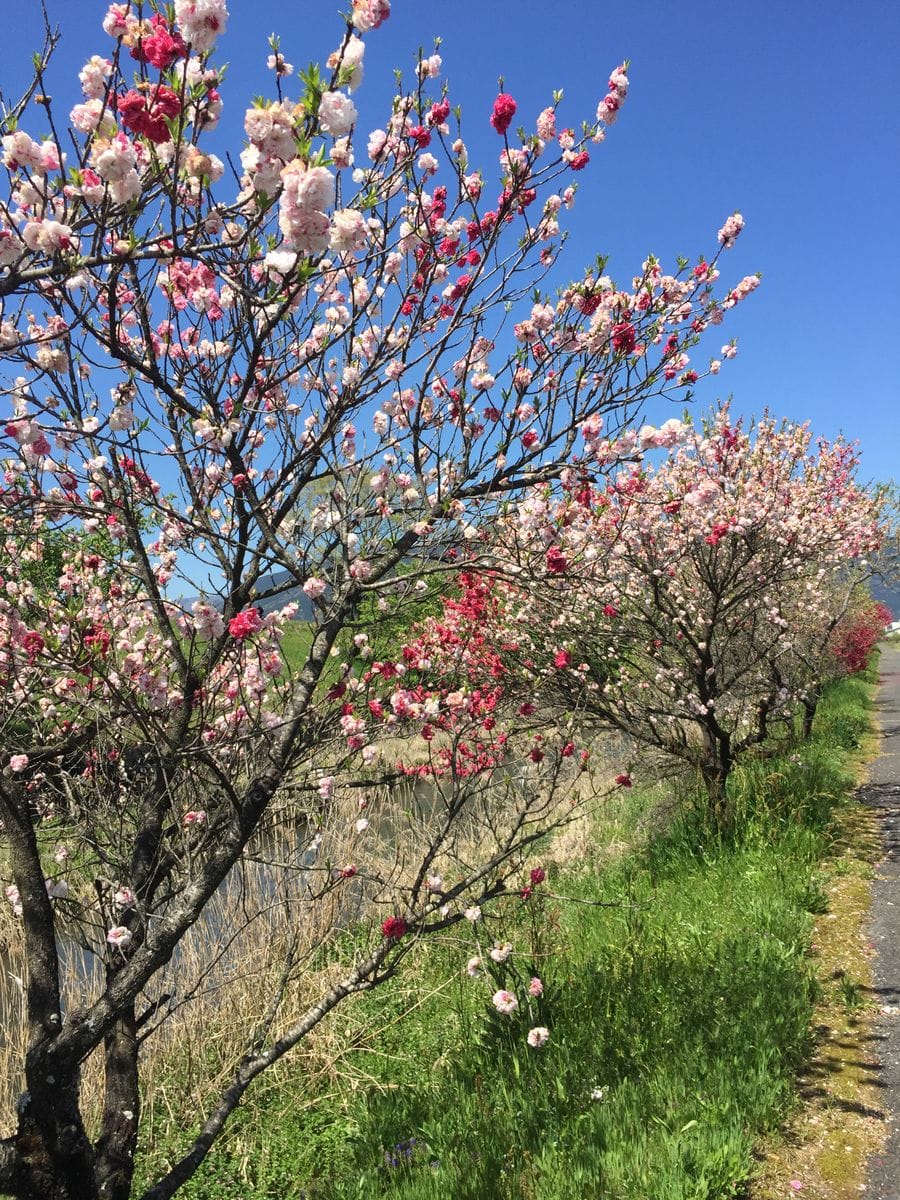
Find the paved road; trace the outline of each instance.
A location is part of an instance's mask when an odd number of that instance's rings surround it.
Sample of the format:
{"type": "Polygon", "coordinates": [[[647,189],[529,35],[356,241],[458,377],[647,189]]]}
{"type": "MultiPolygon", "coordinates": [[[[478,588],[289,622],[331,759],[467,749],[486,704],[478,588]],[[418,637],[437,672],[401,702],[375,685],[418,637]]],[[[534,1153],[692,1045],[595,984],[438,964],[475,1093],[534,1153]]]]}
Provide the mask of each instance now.
{"type": "Polygon", "coordinates": [[[883,1152],[871,1160],[866,1200],[900,1200],[900,844],[900,648],[883,648],[880,661],[881,683],[878,699],[878,715],[881,732],[880,755],[871,765],[869,782],[861,791],[861,798],[876,810],[885,854],[874,885],[871,937],[878,952],[874,967],[874,985],[882,1010],[876,1022],[873,1043],[881,1063],[880,1081],[884,1106],[889,1112],[887,1142],[883,1152]]]}

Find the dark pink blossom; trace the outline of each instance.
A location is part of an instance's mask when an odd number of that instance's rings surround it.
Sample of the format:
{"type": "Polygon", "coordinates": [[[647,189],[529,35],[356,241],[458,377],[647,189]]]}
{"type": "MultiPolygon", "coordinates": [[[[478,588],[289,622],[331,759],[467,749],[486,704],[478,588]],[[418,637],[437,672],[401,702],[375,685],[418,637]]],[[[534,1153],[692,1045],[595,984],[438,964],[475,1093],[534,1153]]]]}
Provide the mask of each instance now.
{"type": "Polygon", "coordinates": [[[187,57],[188,53],[187,47],[179,32],[171,32],[165,17],[158,13],[150,17],[151,32],[142,36],[131,49],[131,56],[141,62],[147,62],[160,70],[167,70],[179,57],[187,57]]]}
{"type": "Polygon", "coordinates": [[[408,931],[408,927],[404,918],[396,916],[391,916],[382,921],[382,933],[385,938],[392,940],[398,940],[404,936],[408,931]]]}
{"type": "Polygon", "coordinates": [[[614,326],[612,332],[612,345],[615,352],[629,354],[634,351],[636,344],[636,334],[635,329],[631,322],[625,321],[614,326]]]}
{"type": "Polygon", "coordinates": [[[162,84],[146,95],[133,89],[117,100],[117,108],[123,124],[135,134],[142,135],[157,144],[164,143],[172,139],[166,119],[173,119],[181,113],[181,103],[176,93],[162,84]]]}
{"type": "Polygon", "coordinates": [[[517,104],[513,97],[506,93],[500,93],[495,100],[490,121],[493,128],[501,135],[506,133],[517,110],[517,104]]]}
{"type": "Polygon", "coordinates": [[[254,607],[250,607],[239,613],[229,621],[229,632],[231,636],[239,640],[243,640],[257,632],[262,628],[262,621],[258,609],[254,607]]]}

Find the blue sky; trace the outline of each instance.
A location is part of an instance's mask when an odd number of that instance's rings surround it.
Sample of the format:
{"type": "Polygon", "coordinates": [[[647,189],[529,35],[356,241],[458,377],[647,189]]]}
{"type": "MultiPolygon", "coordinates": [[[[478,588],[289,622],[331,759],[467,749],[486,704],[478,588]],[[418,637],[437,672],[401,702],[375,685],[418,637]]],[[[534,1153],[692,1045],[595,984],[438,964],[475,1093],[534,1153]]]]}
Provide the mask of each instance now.
{"type": "MultiPolygon", "coordinates": [[[[584,0],[506,4],[477,0],[430,6],[395,0],[392,18],[367,38],[366,81],[357,94],[362,133],[385,122],[394,66],[409,70],[417,49],[438,35],[452,102],[461,104],[471,164],[493,172],[500,144],[487,122],[499,75],[520,104],[516,122],[530,125],[555,88],[566,90],[560,118],[574,126],[593,115],[612,66],[631,58],[631,89],[623,114],[580,178],[581,190],[569,222],[568,275],[577,277],[598,252],[610,255],[610,274],[628,280],[650,250],[671,265],[675,256],[713,251],[716,229],[737,208],[747,223],[737,247],[721,259],[724,278],[762,271],[763,285],[720,331],[739,338],[740,355],[698,393],[703,404],[731,391],[738,409],[810,421],[818,434],[859,438],[867,478],[900,478],[900,398],[892,352],[900,343],[900,101],[896,84],[900,7],[891,2],[692,0],[680,5],[648,0],[613,6],[584,0]]],[[[269,0],[229,0],[230,21],[215,58],[229,63],[222,131],[238,150],[245,103],[272,86],[265,64],[267,34],[280,32],[284,56],[299,67],[327,56],[340,39],[341,24],[332,0],[307,0],[288,6],[269,0]]],[[[105,53],[111,43],[99,26],[106,6],[93,0],[47,0],[51,19],[62,27],[63,40],[51,73],[52,92],[64,113],[78,97],[77,70],[91,53],[105,53]]],[[[6,25],[0,50],[0,86],[10,96],[26,81],[31,52],[40,44],[40,5],[28,0],[6,25]]],[[[712,354],[723,340],[716,330],[704,351],[712,354]]]]}

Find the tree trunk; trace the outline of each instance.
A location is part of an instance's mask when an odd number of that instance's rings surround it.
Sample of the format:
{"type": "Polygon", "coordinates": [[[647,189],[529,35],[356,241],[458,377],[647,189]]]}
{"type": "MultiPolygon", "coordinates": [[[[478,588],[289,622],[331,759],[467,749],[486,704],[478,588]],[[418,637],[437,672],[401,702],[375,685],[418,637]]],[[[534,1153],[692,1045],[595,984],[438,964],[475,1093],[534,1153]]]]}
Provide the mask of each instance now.
{"type": "Polygon", "coordinates": [[[819,700],[819,695],[815,693],[811,696],[807,696],[803,701],[802,740],[808,740],[812,735],[813,725],[819,700]]]}
{"type": "Polygon", "coordinates": [[[140,1099],[138,1069],[138,1042],[134,1006],[127,1010],[121,1014],[105,1038],[105,1092],[101,1134],[96,1146],[98,1189],[101,1200],[130,1200],[140,1109],[140,1099]]]}
{"type": "Polygon", "coordinates": [[[734,764],[731,748],[730,736],[723,729],[704,729],[706,754],[700,766],[701,775],[709,802],[708,811],[717,829],[722,830],[727,826],[730,815],[727,794],[727,782],[734,764]]]}
{"type": "Polygon", "coordinates": [[[708,812],[717,829],[723,829],[728,824],[729,810],[727,795],[727,780],[729,772],[723,769],[721,764],[713,764],[701,768],[701,773],[708,800],[708,812]]]}
{"type": "Polygon", "coordinates": [[[0,783],[0,812],[9,849],[10,865],[23,908],[22,924],[27,967],[25,1002],[28,1041],[25,1059],[25,1094],[20,1098],[18,1130],[12,1142],[16,1159],[12,1194],[23,1200],[99,1200],[94,1165],[94,1155],[81,1116],[79,1056],[59,1054],[59,1040],[63,1025],[55,919],[45,882],[28,796],[21,787],[0,783]]]}
{"type": "Polygon", "coordinates": [[[54,1074],[44,1047],[34,1048],[27,1056],[26,1069],[27,1094],[22,1103],[16,1147],[21,1165],[21,1188],[15,1193],[20,1200],[100,1200],[95,1173],[93,1152],[82,1121],[79,1104],[78,1070],[67,1071],[64,1079],[54,1074]]]}

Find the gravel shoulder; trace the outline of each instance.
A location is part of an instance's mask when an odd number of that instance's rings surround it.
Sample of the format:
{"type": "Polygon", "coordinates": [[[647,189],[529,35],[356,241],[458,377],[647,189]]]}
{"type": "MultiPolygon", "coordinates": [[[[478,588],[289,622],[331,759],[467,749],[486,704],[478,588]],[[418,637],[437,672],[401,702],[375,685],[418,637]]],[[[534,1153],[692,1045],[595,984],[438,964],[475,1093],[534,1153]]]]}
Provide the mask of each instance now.
{"type": "Polygon", "coordinates": [[[873,995],[878,1007],[872,1034],[872,1047],[880,1065],[879,1078],[882,1105],[886,1116],[886,1141],[883,1149],[870,1160],[868,1184],[864,1193],[868,1200],[900,1200],[900,648],[884,647],[880,658],[880,685],[877,703],[879,726],[879,755],[870,765],[868,782],[861,788],[860,797],[874,813],[880,834],[883,854],[875,875],[869,931],[876,953],[873,965],[873,995]]]}

